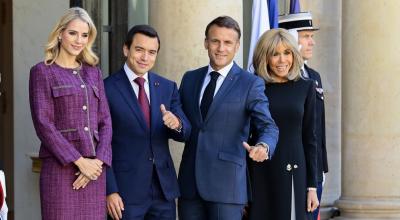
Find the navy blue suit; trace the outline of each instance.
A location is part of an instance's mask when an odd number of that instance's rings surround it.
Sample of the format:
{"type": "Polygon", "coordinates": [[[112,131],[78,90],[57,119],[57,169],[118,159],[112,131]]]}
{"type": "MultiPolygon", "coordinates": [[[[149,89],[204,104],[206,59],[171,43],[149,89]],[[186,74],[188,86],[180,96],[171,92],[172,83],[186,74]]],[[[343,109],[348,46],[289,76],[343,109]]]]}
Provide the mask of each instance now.
{"type": "Polygon", "coordinates": [[[323,173],[328,173],[328,168],[327,151],[326,146],[325,117],[324,96],[321,78],[318,72],[311,68],[304,64],[304,66],[308,74],[310,79],[314,80],[316,84],[316,126],[317,148],[317,161],[318,182],[323,182],[323,173]]]}
{"type": "Polygon", "coordinates": [[[156,174],[158,177],[162,192],[167,200],[172,201],[180,195],[178,186],[176,173],[169,149],[168,140],[171,138],[177,141],[185,141],[190,135],[191,126],[182,110],[177,87],[175,83],[151,72],[148,73],[150,97],[151,125],[150,130],[147,126],[136,96],[123,68],[120,71],[105,79],[105,89],[109,104],[112,120],[113,133],[112,140],[112,149],[113,153],[112,162],[112,167],[107,170],[107,195],[118,192],[126,206],[133,205],[140,205],[149,200],[149,190],[156,174]],[[161,103],[165,105],[166,109],[170,111],[178,117],[181,121],[183,126],[181,132],[169,129],[163,124],[162,115],[160,108],[161,103]]]}
{"type": "MultiPolygon", "coordinates": [[[[328,173],[328,164],[326,144],[325,119],[324,95],[321,78],[319,73],[306,65],[303,65],[308,74],[310,79],[315,80],[316,88],[316,128],[317,158],[317,178],[318,182],[317,193],[319,201],[321,201],[322,192],[323,186],[322,187],[323,177],[323,173],[328,173]]],[[[319,207],[314,211],[314,219],[318,219],[319,207]]]]}
{"type": "Polygon", "coordinates": [[[269,112],[268,100],[264,93],[265,87],[264,81],[260,78],[243,70],[234,63],[234,64],[214,98],[206,117],[202,119],[199,102],[202,85],[208,70],[207,66],[186,73],[183,77],[180,88],[180,92],[183,109],[192,126],[191,138],[186,141],[179,173],[179,183],[182,199],[192,199],[200,196],[203,200],[217,203],[234,204],[246,204],[248,200],[247,195],[246,168],[246,151],[242,145],[242,141],[248,141],[250,122],[255,126],[259,139],[256,141],[266,143],[269,147],[270,158],[275,150],[278,136],[278,130],[269,112]]]}

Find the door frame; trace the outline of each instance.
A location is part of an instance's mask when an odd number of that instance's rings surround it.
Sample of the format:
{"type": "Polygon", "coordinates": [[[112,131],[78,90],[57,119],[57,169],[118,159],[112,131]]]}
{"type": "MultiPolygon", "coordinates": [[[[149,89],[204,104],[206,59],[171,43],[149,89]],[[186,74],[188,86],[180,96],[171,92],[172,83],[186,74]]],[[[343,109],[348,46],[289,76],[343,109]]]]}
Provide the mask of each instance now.
{"type": "Polygon", "coordinates": [[[13,107],[13,49],[12,47],[13,43],[12,14],[12,0],[0,0],[0,70],[1,76],[0,91],[1,91],[0,100],[0,159],[3,163],[4,170],[6,178],[7,200],[7,204],[9,208],[9,214],[8,219],[13,220],[14,218],[14,142],[14,128],[13,124],[14,120],[13,107]]]}

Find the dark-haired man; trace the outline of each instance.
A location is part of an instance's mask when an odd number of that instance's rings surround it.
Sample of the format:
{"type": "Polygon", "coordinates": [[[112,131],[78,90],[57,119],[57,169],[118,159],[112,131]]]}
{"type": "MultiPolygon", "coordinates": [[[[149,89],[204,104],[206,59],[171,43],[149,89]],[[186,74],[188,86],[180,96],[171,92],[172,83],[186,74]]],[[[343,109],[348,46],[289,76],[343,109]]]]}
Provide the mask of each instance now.
{"type": "Polygon", "coordinates": [[[172,159],[169,151],[168,140],[171,138],[177,141],[185,141],[189,136],[191,127],[181,108],[180,100],[176,83],[164,78],[149,70],[154,66],[160,46],[160,40],[156,31],[148,25],[136,25],[128,33],[122,50],[127,59],[123,68],[105,80],[105,89],[109,104],[112,120],[113,133],[112,140],[112,167],[107,170],[107,207],[109,215],[114,219],[135,220],[176,220],[175,198],[179,197],[179,189],[172,159]]]}
{"type": "Polygon", "coordinates": [[[207,50],[210,61],[209,65],[186,73],[183,77],[180,88],[180,92],[183,109],[192,125],[190,139],[186,142],[179,173],[179,182],[181,193],[178,203],[179,220],[200,220],[206,219],[217,220],[241,220],[243,207],[247,203],[246,162],[246,149],[253,160],[261,162],[271,157],[276,146],[278,135],[278,130],[269,112],[268,100],[264,93],[265,87],[263,80],[243,70],[232,60],[240,46],[240,28],[235,20],[227,16],[222,16],[215,19],[206,26],[204,45],[207,50]],[[258,137],[256,146],[250,146],[245,142],[249,134],[250,120],[255,129],[258,137]]]}

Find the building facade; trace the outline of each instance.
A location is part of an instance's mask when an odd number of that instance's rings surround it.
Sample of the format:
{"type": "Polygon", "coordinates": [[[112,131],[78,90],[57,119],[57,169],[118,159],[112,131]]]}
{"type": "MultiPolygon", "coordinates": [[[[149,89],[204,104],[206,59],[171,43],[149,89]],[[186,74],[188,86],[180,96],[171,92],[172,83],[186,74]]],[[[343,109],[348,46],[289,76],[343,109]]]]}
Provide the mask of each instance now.
{"type": "MultiPolygon", "coordinates": [[[[308,65],[320,71],[325,90],[327,145],[330,168],[322,201],[322,219],[328,219],[334,207],[339,207],[342,219],[400,219],[400,174],[397,170],[400,152],[400,128],[398,124],[400,105],[396,102],[400,94],[396,62],[398,57],[400,33],[396,28],[400,20],[396,18],[400,3],[396,0],[375,0],[329,1],[301,0],[301,11],[312,11],[315,24],[321,28],[315,35],[316,44],[314,56],[308,65]]],[[[12,219],[40,219],[39,186],[39,174],[32,171],[32,159],[39,150],[39,144],[31,120],[28,98],[29,68],[43,59],[43,48],[51,29],[63,12],[72,5],[80,5],[88,10],[97,25],[99,35],[95,48],[101,59],[101,66],[104,76],[122,67],[122,43],[128,28],[135,24],[148,23],[156,28],[161,38],[161,50],[154,70],[179,83],[184,71],[208,64],[208,57],[203,45],[205,25],[218,15],[228,15],[238,20],[243,32],[240,51],[234,59],[240,65],[246,67],[250,35],[252,0],[118,0],[83,0],[79,1],[51,0],[0,0],[0,52],[0,71],[1,75],[0,90],[0,158],[4,163],[7,177],[8,197],[12,219]]],[[[179,166],[183,144],[172,143],[171,150],[174,156],[175,166],[179,166]]],[[[287,13],[289,0],[280,0],[280,13],[287,13]]]]}

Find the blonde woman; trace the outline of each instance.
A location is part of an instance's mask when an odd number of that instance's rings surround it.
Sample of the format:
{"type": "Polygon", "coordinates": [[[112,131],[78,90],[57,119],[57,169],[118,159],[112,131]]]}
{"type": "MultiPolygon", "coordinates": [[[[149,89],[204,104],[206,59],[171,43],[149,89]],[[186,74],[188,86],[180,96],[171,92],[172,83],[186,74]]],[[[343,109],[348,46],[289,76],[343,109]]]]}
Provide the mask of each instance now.
{"type": "Polygon", "coordinates": [[[313,81],[301,78],[300,71],[303,61],[297,49],[297,44],[289,32],[283,29],[272,29],[262,35],[257,44],[253,58],[253,64],[257,74],[265,80],[266,86],[265,93],[269,100],[271,114],[279,129],[279,138],[274,156],[268,161],[261,163],[250,162],[249,167],[253,194],[253,198],[250,208],[250,219],[275,220],[299,220],[312,219],[311,212],[317,208],[318,202],[316,191],[317,184],[316,175],[316,156],[317,150],[315,136],[315,86],[313,81]]]}
{"type": "Polygon", "coordinates": [[[45,59],[31,68],[30,74],[29,89],[31,112],[34,126],[41,143],[39,156],[42,160],[42,168],[40,178],[40,191],[42,215],[42,219],[106,219],[105,177],[104,166],[109,166],[111,162],[111,120],[100,70],[96,66],[98,59],[91,48],[96,36],[96,28],[86,11],[80,8],[69,8],[50,34],[45,50],[45,59]]]}

